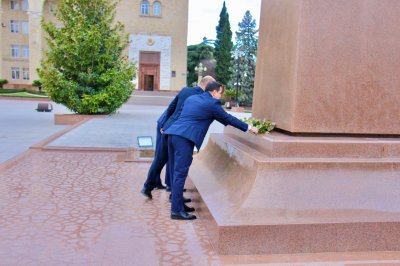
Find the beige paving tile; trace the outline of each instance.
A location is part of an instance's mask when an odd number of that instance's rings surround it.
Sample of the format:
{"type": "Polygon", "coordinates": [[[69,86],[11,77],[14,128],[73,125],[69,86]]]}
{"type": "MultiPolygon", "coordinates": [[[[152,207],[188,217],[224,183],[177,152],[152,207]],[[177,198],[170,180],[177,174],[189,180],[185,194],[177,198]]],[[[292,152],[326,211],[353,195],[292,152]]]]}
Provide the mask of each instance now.
{"type": "MultiPolygon", "coordinates": [[[[146,163],[123,162],[119,158],[120,154],[115,152],[97,152],[49,151],[31,150],[8,165],[0,167],[0,265],[400,265],[400,253],[386,252],[310,254],[250,256],[220,256],[214,251],[204,222],[200,219],[193,221],[174,221],[169,218],[170,210],[168,195],[165,191],[154,191],[152,201],[146,200],[139,192],[146,176],[150,164],[146,163]]],[[[198,196],[189,179],[187,196],[197,200],[198,196]]]]}

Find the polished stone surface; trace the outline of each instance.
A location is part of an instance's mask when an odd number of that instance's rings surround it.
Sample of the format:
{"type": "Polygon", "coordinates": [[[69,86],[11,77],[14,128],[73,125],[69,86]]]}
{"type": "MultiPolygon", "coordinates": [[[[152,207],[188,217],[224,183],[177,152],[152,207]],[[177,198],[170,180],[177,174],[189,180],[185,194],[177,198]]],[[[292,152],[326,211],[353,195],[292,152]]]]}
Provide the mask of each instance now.
{"type": "Polygon", "coordinates": [[[392,0],[350,0],[346,1],[276,0],[262,0],[254,96],[253,113],[255,117],[271,119],[276,122],[277,127],[291,132],[308,133],[379,134],[400,134],[400,126],[398,122],[400,96],[398,89],[400,85],[400,54],[398,50],[400,43],[400,16],[400,1],[392,0]]]}
{"type": "Polygon", "coordinates": [[[307,160],[322,161],[327,160],[331,161],[362,162],[389,162],[399,160],[400,156],[400,138],[359,137],[314,135],[308,136],[292,136],[282,133],[274,131],[269,134],[257,135],[258,136],[245,134],[231,127],[226,127],[224,134],[240,142],[245,147],[247,146],[262,154],[263,160],[289,160],[290,157],[294,162],[295,160],[302,161],[307,160]]]}
{"type": "Polygon", "coordinates": [[[398,180],[400,173],[400,139],[308,137],[294,137],[275,132],[265,136],[255,136],[227,127],[224,134],[212,134],[206,149],[195,157],[189,174],[205,204],[198,212],[206,220],[219,254],[260,254],[326,252],[363,251],[373,250],[390,251],[400,250],[400,201],[398,195],[400,188],[398,180]]]}
{"type": "MultiPolygon", "coordinates": [[[[169,218],[168,194],[164,191],[155,191],[153,201],[148,201],[139,192],[149,167],[149,163],[123,163],[124,153],[106,152],[74,152],[62,150],[41,151],[31,150],[0,166],[0,265],[7,265],[189,265],[294,265],[298,266],[309,265],[343,266],[348,265],[400,265],[400,252],[327,253],[237,256],[226,256],[218,255],[209,235],[207,220],[201,217],[195,221],[174,221],[169,218]]],[[[201,209],[202,201],[189,179],[188,184],[189,192],[185,194],[193,199],[193,206],[201,209]]]]}

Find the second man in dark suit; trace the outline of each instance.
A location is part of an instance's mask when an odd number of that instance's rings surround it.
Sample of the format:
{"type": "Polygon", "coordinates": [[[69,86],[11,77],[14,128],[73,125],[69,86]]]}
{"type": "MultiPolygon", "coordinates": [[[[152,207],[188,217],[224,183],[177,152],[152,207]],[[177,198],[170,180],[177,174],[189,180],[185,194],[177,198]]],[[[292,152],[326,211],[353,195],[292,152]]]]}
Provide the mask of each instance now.
{"type": "MultiPolygon", "coordinates": [[[[183,105],[187,98],[193,95],[204,93],[206,86],[211,82],[215,82],[214,78],[210,76],[204,76],[201,80],[198,86],[192,88],[188,87],[183,88],[169,105],[165,113],[165,118],[160,120],[161,133],[168,129],[178,118],[182,110],[183,105]]],[[[166,164],[168,160],[168,145],[167,136],[163,133],[156,145],[155,156],[151,166],[149,170],[147,178],[141,191],[141,193],[147,197],[147,198],[152,199],[151,191],[158,186],[157,181],[163,168],[166,164]]],[[[166,180],[166,185],[169,186],[169,180],[166,180]]]]}

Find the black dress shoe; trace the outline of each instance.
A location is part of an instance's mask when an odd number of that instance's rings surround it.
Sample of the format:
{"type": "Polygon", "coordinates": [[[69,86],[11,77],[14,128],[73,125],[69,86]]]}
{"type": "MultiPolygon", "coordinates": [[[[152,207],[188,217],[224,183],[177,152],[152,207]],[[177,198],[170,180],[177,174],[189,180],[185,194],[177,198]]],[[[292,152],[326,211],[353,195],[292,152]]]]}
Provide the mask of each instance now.
{"type": "MultiPolygon", "coordinates": [[[[192,199],[188,198],[183,197],[184,203],[188,203],[192,201],[190,200],[192,199]]],[[[169,202],[171,202],[172,198],[171,193],[169,196],[169,202]]]]}
{"type": "Polygon", "coordinates": [[[159,185],[157,185],[156,188],[160,190],[165,189],[166,189],[166,186],[165,186],[161,184],[159,185]]]}
{"type": "Polygon", "coordinates": [[[192,220],[196,219],[196,216],[194,215],[188,214],[187,212],[181,211],[183,212],[171,212],[171,219],[178,220],[192,220]]]}
{"type": "Polygon", "coordinates": [[[194,212],[195,210],[195,208],[191,207],[188,206],[184,204],[184,211],[188,213],[190,212],[194,212]]]}
{"type": "Polygon", "coordinates": [[[151,200],[152,198],[151,189],[142,188],[141,193],[146,197],[151,200]]]}

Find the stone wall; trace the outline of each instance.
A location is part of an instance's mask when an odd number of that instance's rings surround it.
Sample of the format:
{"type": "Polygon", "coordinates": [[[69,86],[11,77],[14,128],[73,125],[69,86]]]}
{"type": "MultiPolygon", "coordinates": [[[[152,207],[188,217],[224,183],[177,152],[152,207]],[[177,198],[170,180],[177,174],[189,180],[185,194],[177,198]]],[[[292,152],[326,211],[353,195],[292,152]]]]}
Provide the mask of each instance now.
{"type": "Polygon", "coordinates": [[[288,0],[271,0],[262,2],[259,48],[258,52],[253,110],[256,117],[263,118],[270,118],[277,123],[277,127],[294,133],[384,134],[400,134],[400,124],[396,123],[398,119],[400,96],[398,89],[400,85],[400,54],[397,49],[400,45],[400,32],[399,23],[400,1],[386,0],[313,1],[305,0],[294,1],[288,0]]]}

